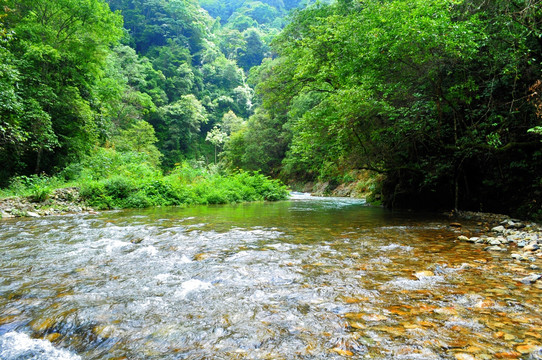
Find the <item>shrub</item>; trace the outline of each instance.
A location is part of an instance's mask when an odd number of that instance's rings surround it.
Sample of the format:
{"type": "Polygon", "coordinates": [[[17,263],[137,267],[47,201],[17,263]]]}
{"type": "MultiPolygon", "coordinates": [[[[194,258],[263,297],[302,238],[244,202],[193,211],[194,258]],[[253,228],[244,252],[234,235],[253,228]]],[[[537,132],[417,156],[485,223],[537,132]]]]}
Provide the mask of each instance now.
{"type": "Polygon", "coordinates": [[[96,181],[91,181],[83,184],[80,189],[80,195],[83,200],[89,205],[97,209],[111,209],[113,206],[113,199],[105,193],[106,191],[103,183],[96,181]]]}
{"type": "Polygon", "coordinates": [[[109,179],[104,182],[104,187],[106,194],[110,196],[115,199],[126,199],[136,190],[136,186],[134,182],[130,179],[125,177],[120,176],[116,176],[110,179],[109,179]]]}
{"type": "Polygon", "coordinates": [[[50,187],[41,185],[41,184],[36,183],[31,186],[30,190],[31,194],[30,197],[33,202],[37,202],[39,203],[43,202],[48,199],[52,192],[52,190],[50,187]]]}
{"type": "Polygon", "coordinates": [[[144,191],[139,191],[134,193],[129,195],[129,196],[124,203],[125,207],[130,208],[144,208],[149,207],[153,205],[158,205],[153,203],[150,198],[146,195],[144,191]]]}
{"type": "Polygon", "coordinates": [[[61,186],[62,182],[56,177],[49,177],[45,175],[33,175],[31,176],[18,176],[11,179],[9,187],[6,189],[2,190],[1,196],[5,197],[10,196],[23,196],[30,197],[31,200],[37,202],[43,202],[49,197],[53,189],[61,186]]]}

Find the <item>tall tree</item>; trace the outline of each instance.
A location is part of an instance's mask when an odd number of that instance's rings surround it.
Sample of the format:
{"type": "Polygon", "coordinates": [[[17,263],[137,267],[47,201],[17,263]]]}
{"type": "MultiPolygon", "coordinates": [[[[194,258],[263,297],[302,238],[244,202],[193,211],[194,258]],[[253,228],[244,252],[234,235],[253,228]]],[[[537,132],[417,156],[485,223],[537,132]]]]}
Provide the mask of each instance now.
{"type": "MultiPolygon", "coordinates": [[[[36,172],[47,170],[77,158],[92,146],[96,132],[95,111],[92,106],[92,86],[101,75],[101,70],[110,46],[121,37],[122,18],[111,12],[104,0],[90,0],[83,2],[72,0],[23,0],[19,1],[7,0],[6,5],[10,10],[5,18],[5,25],[14,35],[7,48],[13,59],[10,65],[18,75],[12,91],[22,100],[21,109],[2,116],[18,124],[25,134],[25,142],[5,148],[1,156],[6,159],[8,164],[19,164],[19,169],[36,172]]],[[[18,169],[11,168],[10,173],[18,169]]]]}
{"type": "MultiPolygon", "coordinates": [[[[466,2],[446,0],[416,1],[340,0],[332,5],[318,5],[296,13],[285,30],[275,41],[274,49],[280,57],[260,67],[258,90],[266,110],[275,120],[268,123],[285,135],[291,130],[293,137],[281,168],[286,176],[332,178],[351,168],[368,168],[386,174],[385,194],[387,203],[406,206],[413,204],[511,211],[522,204],[535,209],[537,205],[528,201],[540,191],[540,141],[527,130],[540,124],[532,94],[541,72],[540,7],[529,2],[466,2]],[[495,202],[497,192],[509,194],[506,201],[495,202]]],[[[251,137],[246,137],[243,146],[250,147],[251,137]]]]}

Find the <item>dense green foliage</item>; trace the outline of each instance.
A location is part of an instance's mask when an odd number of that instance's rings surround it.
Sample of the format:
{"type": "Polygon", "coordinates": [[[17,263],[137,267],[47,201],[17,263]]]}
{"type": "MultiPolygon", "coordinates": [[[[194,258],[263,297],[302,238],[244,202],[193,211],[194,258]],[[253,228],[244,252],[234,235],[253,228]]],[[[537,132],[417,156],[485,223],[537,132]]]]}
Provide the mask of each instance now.
{"type": "Polygon", "coordinates": [[[0,51],[0,63],[3,68],[0,77],[0,161],[3,165],[0,171],[0,179],[5,181],[7,177],[17,173],[37,173],[67,164],[78,159],[93,145],[99,121],[96,116],[96,106],[93,95],[93,87],[101,75],[109,47],[120,38],[122,20],[120,16],[111,12],[106,4],[98,0],[87,1],[63,0],[54,1],[40,0],[4,0],[1,8],[6,11],[3,15],[3,25],[8,31],[2,40],[0,51]]]}
{"type": "Polygon", "coordinates": [[[97,209],[132,208],[142,208],[152,206],[163,206],[201,204],[226,204],[250,201],[274,201],[288,199],[289,191],[277,180],[271,180],[262,174],[242,172],[225,176],[211,173],[207,171],[183,167],[178,167],[167,177],[130,178],[122,176],[114,176],[110,178],[83,183],[80,194],[87,204],[97,209]]]}
{"type": "Polygon", "coordinates": [[[322,179],[327,180],[339,177],[349,169],[370,169],[387,175],[383,190],[388,205],[482,209],[527,215],[540,211],[542,195],[542,145],[536,132],[540,125],[540,79],[542,67],[542,10],[539,4],[528,1],[467,2],[446,0],[416,1],[342,0],[330,5],[314,6],[296,13],[291,23],[273,43],[279,56],[261,66],[257,75],[258,91],[263,100],[263,109],[242,134],[235,134],[225,147],[229,162],[244,168],[260,167],[249,158],[260,151],[271,158],[263,160],[286,178],[322,179]],[[267,152],[269,144],[261,139],[267,131],[274,134],[277,151],[267,152]]]}
{"type": "Polygon", "coordinates": [[[268,50],[269,34],[278,32],[279,25],[267,26],[280,15],[285,14],[282,2],[277,7],[255,3],[240,4],[242,15],[253,20],[252,25],[240,31],[226,21],[227,29],[201,9],[197,1],[173,0],[85,0],[50,0],[26,1],[0,0],[0,164],[0,186],[11,185],[2,193],[32,196],[38,201],[44,200],[54,188],[69,184],[82,185],[82,192],[89,203],[100,208],[201,203],[219,203],[284,198],[285,189],[260,174],[237,173],[229,177],[204,170],[202,164],[217,163],[217,154],[226,138],[252,113],[253,90],[245,82],[245,73],[254,65],[259,65],[268,50]],[[201,172],[189,182],[175,178],[188,171],[201,172]],[[177,166],[186,159],[193,159],[194,170],[177,166]]]}
{"type": "MultiPolygon", "coordinates": [[[[199,170],[209,166],[234,171],[242,169],[298,182],[320,180],[338,184],[352,171],[367,169],[381,174],[384,202],[391,206],[477,209],[529,215],[541,214],[542,195],[542,8],[537,1],[385,0],[344,0],[315,2],[306,0],[31,0],[0,0],[0,164],[0,187],[44,173],[69,181],[83,181],[86,197],[102,208],[190,202],[237,202],[235,195],[225,195],[234,184],[242,190],[244,172],[229,179],[207,174],[201,178],[207,189],[222,188],[214,201],[197,192],[185,195],[198,186],[175,185],[171,178],[189,159],[199,170]]],[[[49,187],[38,182],[33,190],[36,198],[46,197],[49,187]]]]}

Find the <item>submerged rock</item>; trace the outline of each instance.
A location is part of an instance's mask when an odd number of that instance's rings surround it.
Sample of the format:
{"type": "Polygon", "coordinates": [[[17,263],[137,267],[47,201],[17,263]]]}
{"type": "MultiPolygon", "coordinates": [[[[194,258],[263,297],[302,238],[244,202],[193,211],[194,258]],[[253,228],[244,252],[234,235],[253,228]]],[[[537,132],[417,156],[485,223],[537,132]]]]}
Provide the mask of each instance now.
{"type": "Polygon", "coordinates": [[[490,246],[485,248],[484,250],[487,251],[506,251],[506,249],[496,245],[492,246],[490,246]]]}
{"type": "Polygon", "coordinates": [[[535,283],[537,281],[542,278],[542,275],[538,274],[534,274],[530,275],[519,280],[521,282],[528,285],[535,283]]]}

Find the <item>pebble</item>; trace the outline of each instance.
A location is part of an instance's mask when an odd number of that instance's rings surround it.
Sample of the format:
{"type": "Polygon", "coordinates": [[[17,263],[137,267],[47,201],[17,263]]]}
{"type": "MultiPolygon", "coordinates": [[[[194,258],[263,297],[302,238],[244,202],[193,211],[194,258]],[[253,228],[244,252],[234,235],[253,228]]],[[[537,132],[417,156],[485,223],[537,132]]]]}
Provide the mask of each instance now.
{"type": "Polygon", "coordinates": [[[542,275],[537,274],[534,274],[530,275],[519,280],[521,282],[528,285],[531,284],[535,283],[537,281],[542,278],[542,275]]]}
{"type": "Polygon", "coordinates": [[[81,200],[79,196],[79,190],[76,188],[64,188],[62,189],[57,189],[46,202],[40,203],[35,203],[24,197],[16,197],[0,199],[0,219],[5,219],[25,216],[38,218],[42,216],[55,215],[66,213],[79,213],[93,209],[81,205],[81,200]]]}
{"type": "Polygon", "coordinates": [[[492,238],[489,242],[490,245],[495,246],[501,245],[501,241],[498,239],[493,238],[493,240],[492,238]]]}
{"type": "Polygon", "coordinates": [[[4,211],[0,212],[0,218],[6,219],[9,218],[13,218],[15,217],[11,214],[7,212],[2,212],[4,211]]]}
{"type": "Polygon", "coordinates": [[[526,246],[525,246],[523,250],[526,251],[535,251],[539,249],[540,247],[539,245],[535,243],[533,243],[530,244],[526,246]]]}
{"type": "Polygon", "coordinates": [[[456,360],[475,360],[477,359],[473,356],[467,353],[456,353],[455,356],[456,360]]]}
{"type": "Polygon", "coordinates": [[[524,354],[522,355],[528,354],[537,350],[537,346],[532,344],[526,344],[522,345],[519,345],[516,349],[519,353],[524,354]]]}
{"type": "Polygon", "coordinates": [[[486,251],[505,251],[507,250],[499,246],[490,246],[483,249],[486,251]]]}
{"type": "MultiPolygon", "coordinates": [[[[457,236],[457,240],[479,244],[487,244],[484,251],[507,251],[510,245],[518,247],[517,251],[510,254],[511,258],[518,261],[527,261],[534,262],[542,258],[542,226],[534,223],[526,224],[514,219],[499,219],[500,226],[488,227],[493,236],[482,235],[475,237],[470,237],[463,235],[457,236]]],[[[495,222],[501,215],[478,213],[469,213],[470,215],[466,218],[479,218],[488,223],[495,222]]],[[[533,284],[539,280],[541,276],[535,275],[516,280],[526,284],[533,284]]],[[[529,268],[532,270],[537,270],[541,269],[537,265],[531,264],[529,268]]],[[[477,225],[481,226],[482,222],[477,225]]],[[[538,284],[542,284],[541,280],[538,284]]]]}
{"type": "Polygon", "coordinates": [[[504,226],[507,228],[519,229],[525,227],[525,223],[524,225],[521,221],[514,219],[508,219],[501,222],[500,225],[504,226]]]}

